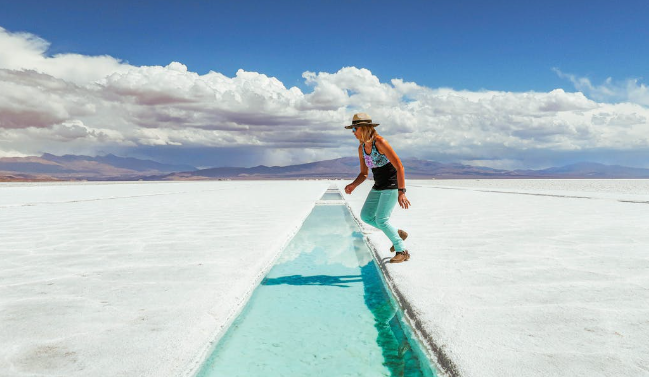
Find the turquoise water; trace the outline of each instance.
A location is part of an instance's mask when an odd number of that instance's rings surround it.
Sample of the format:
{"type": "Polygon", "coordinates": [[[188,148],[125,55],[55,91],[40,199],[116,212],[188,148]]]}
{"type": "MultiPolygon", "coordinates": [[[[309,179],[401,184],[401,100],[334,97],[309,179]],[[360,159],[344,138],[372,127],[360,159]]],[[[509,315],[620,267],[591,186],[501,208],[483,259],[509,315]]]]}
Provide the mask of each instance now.
{"type": "Polygon", "coordinates": [[[382,281],[377,267],[348,209],[341,204],[316,206],[260,285],[253,293],[249,302],[216,346],[198,374],[202,377],[214,376],[435,376],[417,343],[407,336],[408,331],[382,281]]]}
{"type": "Polygon", "coordinates": [[[339,193],[335,192],[325,192],[321,198],[321,200],[341,200],[343,199],[341,195],[339,193]]]}

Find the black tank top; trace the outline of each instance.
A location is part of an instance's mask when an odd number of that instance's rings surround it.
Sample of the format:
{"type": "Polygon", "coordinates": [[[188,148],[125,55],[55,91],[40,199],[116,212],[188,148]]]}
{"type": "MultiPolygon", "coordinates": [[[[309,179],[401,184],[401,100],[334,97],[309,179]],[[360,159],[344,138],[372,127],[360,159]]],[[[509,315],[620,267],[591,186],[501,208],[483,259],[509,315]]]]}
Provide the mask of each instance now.
{"type": "Polygon", "coordinates": [[[397,176],[397,172],[395,167],[391,163],[387,163],[387,164],[381,167],[376,168],[372,168],[372,172],[374,177],[375,183],[373,189],[379,190],[398,189],[397,176]]]}

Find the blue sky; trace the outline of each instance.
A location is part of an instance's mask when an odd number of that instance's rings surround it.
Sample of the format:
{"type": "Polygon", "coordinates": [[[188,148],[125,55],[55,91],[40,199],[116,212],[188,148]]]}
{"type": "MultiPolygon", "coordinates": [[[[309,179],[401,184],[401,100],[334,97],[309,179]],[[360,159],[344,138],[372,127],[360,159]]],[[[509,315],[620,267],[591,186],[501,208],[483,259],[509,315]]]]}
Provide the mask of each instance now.
{"type": "Polygon", "coordinates": [[[5,0],[0,7],[0,71],[0,90],[11,94],[0,95],[0,157],[50,153],[95,154],[110,153],[209,166],[297,163],[352,155],[355,141],[339,128],[356,111],[369,111],[383,124],[382,135],[391,137],[399,155],[507,168],[544,167],[586,160],[649,167],[649,119],[649,90],[644,82],[649,66],[649,29],[646,25],[649,1],[560,1],[527,2],[503,1],[280,1],[248,2],[168,1],[108,2],[5,0]],[[49,90],[59,79],[68,85],[64,92],[49,90]]]}
{"type": "Polygon", "coordinates": [[[89,55],[109,54],[135,65],[165,65],[172,61],[180,61],[193,71],[203,73],[212,70],[231,75],[241,68],[277,77],[288,86],[303,85],[301,74],[306,70],[333,72],[345,66],[366,67],[381,79],[401,78],[431,87],[477,90],[545,91],[571,85],[553,73],[552,68],[589,77],[596,82],[612,77],[618,79],[645,77],[649,58],[649,29],[646,17],[649,13],[649,2],[637,1],[461,1],[137,1],[90,2],[86,1],[3,1],[0,25],[9,30],[30,32],[45,38],[53,44],[50,53],[73,52],[89,55]]]}

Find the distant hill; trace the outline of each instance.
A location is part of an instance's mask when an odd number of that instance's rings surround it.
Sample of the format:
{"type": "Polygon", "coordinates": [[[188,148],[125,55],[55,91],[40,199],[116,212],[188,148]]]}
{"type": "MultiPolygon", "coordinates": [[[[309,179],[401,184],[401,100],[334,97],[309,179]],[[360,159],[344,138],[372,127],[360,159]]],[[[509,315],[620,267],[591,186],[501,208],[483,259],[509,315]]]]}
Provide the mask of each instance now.
{"type": "Polygon", "coordinates": [[[227,167],[203,169],[190,172],[183,172],[170,174],[162,177],[149,177],[153,179],[178,180],[195,179],[280,179],[314,178],[346,178],[358,174],[358,158],[347,157],[336,159],[296,165],[282,166],[267,166],[261,165],[249,168],[227,167]]]}
{"type": "Polygon", "coordinates": [[[119,157],[112,154],[94,157],[78,155],[70,155],[58,156],[46,153],[39,157],[22,157],[0,158],[0,181],[22,181],[63,180],[127,180],[138,179],[144,176],[166,174],[179,171],[189,171],[197,169],[188,165],[172,165],[159,163],[154,161],[131,158],[119,157]]]}
{"type": "MultiPolygon", "coordinates": [[[[357,157],[350,157],[286,166],[226,167],[203,169],[198,170],[191,166],[162,164],[155,161],[121,157],[110,155],[93,157],[72,155],[59,156],[45,154],[39,157],[9,158],[0,158],[0,181],[82,180],[183,180],[248,179],[348,179],[353,178],[359,173],[359,162],[357,157]]],[[[587,162],[539,170],[506,170],[451,163],[442,163],[414,158],[403,158],[402,162],[406,170],[407,179],[437,179],[542,178],[649,178],[649,169],[614,166],[587,162]]]]}
{"type": "MultiPolygon", "coordinates": [[[[457,179],[478,178],[482,179],[495,178],[607,178],[649,178],[649,169],[632,168],[591,163],[583,163],[570,165],[562,167],[539,170],[516,170],[512,171],[452,163],[442,163],[405,157],[402,161],[408,178],[415,179],[457,179]]],[[[263,165],[247,168],[226,167],[196,170],[191,172],[174,173],[164,176],[150,177],[146,179],[161,180],[196,180],[219,179],[268,179],[329,178],[333,179],[344,178],[354,178],[359,172],[359,161],[355,156],[296,165],[267,167],[263,165]]]]}
{"type": "Polygon", "coordinates": [[[537,177],[550,178],[609,178],[613,179],[636,178],[649,178],[649,169],[635,168],[616,165],[606,165],[597,163],[583,162],[560,167],[556,167],[540,170],[516,170],[514,173],[526,175],[533,175],[537,177]]]}

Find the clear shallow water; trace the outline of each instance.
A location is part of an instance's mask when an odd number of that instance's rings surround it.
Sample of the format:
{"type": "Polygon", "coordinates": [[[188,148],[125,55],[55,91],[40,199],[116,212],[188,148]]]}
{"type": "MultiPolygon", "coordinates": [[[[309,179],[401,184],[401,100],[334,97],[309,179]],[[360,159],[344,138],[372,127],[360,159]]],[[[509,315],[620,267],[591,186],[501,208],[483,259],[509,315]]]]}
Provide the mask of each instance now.
{"type": "Polygon", "coordinates": [[[335,192],[326,192],[321,198],[321,200],[341,200],[343,199],[341,195],[339,193],[335,192]]]}
{"type": "Polygon", "coordinates": [[[254,293],[245,308],[225,334],[199,372],[199,376],[435,376],[417,343],[408,336],[408,330],[384,286],[376,266],[348,209],[342,205],[316,206],[299,231],[254,293]]]}

